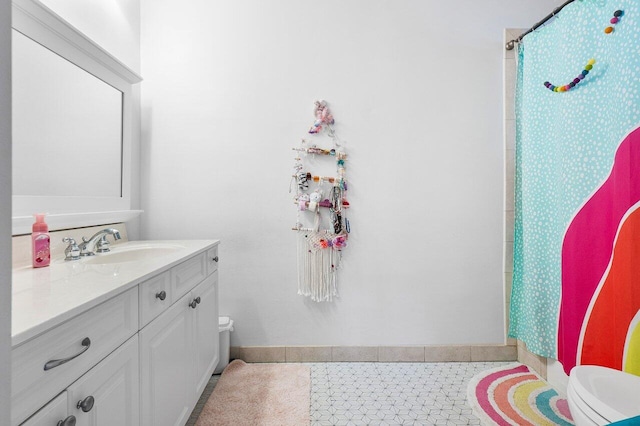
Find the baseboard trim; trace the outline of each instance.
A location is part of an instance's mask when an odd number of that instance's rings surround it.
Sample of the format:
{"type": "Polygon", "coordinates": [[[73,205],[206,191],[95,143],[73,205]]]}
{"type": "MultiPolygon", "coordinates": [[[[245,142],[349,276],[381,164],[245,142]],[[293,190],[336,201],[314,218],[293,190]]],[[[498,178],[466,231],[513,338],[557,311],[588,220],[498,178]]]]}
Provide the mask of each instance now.
{"type": "Polygon", "coordinates": [[[516,345],[455,345],[453,346],[232,346],[230,358],[256,363],[265,362],[273,363],[298,362],[471,362],[516,361],[518,356],[516,345]]]}
{"type": "Polygon", "coordinates": [[[532,369],[541,377],[545,380],[547,380],[547,358],[540,356],[529,351],[527,347],[525,342],[517,340],[517,360],[522,363],[528,366],[532,369]]]}

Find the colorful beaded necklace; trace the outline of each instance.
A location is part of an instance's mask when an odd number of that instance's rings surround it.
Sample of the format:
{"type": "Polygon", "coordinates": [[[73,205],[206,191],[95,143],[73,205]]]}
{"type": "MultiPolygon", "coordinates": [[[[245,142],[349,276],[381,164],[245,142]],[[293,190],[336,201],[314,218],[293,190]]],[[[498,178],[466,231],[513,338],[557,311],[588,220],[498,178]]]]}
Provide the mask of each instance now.
{"type": "Polygon", "coordinates": [[[592,69],[594,64],[596,63],[596,59],[590,59],[587,63],[582,72],[568,84],[560,86],[556,86],[551,83],[547,81],[543,84],[550,90],[556,92],[566,92],[572,89],[586,77],[592,69]]]}

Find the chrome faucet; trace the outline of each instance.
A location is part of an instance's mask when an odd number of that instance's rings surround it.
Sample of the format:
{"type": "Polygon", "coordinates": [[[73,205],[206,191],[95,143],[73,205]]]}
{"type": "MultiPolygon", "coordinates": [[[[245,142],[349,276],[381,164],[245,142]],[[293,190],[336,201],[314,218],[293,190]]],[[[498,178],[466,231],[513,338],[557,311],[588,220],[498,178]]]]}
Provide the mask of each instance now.
{"type": "Polygon", "coordinates": [[[83,242],[79,244],[80,256],[92,256],[96,253],[102,253],[109,252],[109,243],[107,239],[107,235],[112,235],[115,241],[121,239],[119,231],[113,228],[107,228],[98,232],[90,238],[82,237],[83,242]]]}

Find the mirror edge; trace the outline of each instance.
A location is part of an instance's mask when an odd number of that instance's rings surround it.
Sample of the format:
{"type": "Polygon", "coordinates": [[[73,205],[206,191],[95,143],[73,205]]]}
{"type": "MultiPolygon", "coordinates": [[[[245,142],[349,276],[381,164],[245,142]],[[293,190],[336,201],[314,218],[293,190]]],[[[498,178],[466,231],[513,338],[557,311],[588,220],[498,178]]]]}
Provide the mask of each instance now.
{"type": "MultiPolygon", "coordinates": [[[[122,211],[92,212],[83,213],[57,214],[47,215],[46,220],[50,231],[69,229],[92,226],[105,225],[115,223],[127,222],[141,215],[145,211],[141,210],[124,210],[122,211]]],[[[32,231],[32,227],[34,220],[33,216],[14,216],[12,219],[12,232],[13,236],[30,234],[32,231]]]]}

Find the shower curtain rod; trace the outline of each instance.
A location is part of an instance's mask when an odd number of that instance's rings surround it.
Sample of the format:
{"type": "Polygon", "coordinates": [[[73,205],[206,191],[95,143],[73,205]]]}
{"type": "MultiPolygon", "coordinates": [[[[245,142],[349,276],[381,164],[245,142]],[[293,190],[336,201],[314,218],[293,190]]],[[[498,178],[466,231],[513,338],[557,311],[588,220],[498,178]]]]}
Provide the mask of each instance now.
{"type": "Polygon", "coordinates": [[[569,0],[564,3],[556,8],[548,15],[528,30],[515,39],[508,41],[505,46],[506,50],[513,50],[515,46],[515,43],[519,43],[523,37],[530,33],[534,31],[543,25],[549,20],[551,19],[558,13],[566,6],[576,0],[569,0]]]}

